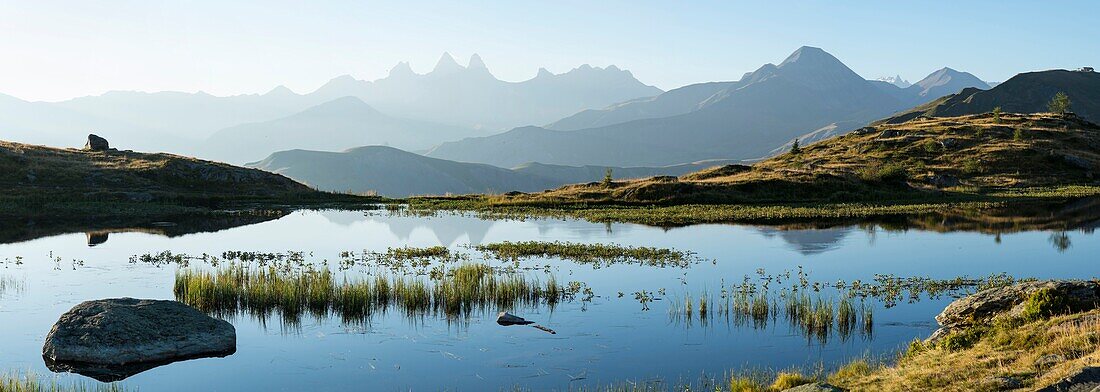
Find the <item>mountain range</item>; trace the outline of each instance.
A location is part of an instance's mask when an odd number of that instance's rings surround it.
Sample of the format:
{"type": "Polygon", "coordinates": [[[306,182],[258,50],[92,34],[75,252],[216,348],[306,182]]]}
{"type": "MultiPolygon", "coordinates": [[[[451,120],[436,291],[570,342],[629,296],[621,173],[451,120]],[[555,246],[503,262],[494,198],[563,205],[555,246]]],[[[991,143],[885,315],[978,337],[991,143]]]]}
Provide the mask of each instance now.
{"type": "MultiPolygon", "coordinates": [[[[383,196],[398,197],[421,195],[520,192],[540,191],[568,184],[597,181],[603,178],[608,167],[598,166],[577,167],[531,163],[508,169],[482,164],[456,162],[427,157],[386,146],[367,146],[336,152],[297,150],[281,151],[248,166],[283,175],[321,190],[357,193],[376,193],[383,196]]],[[[615,178],[641,178],[662,175],[676,176],[713,166],[733,163],[729,161],[709,161],[662,167],[611,167],[615,178]]]]}
{"type": "Polygon", "coordinates": [[[695,84],[672,90],[651,98],[635,99],[601,109],[585,111],[542,127],[520,127],[498,135],[444,143],[428,152],[429,156],[457,161],[483,163],[508,167],[531,161],[565,165],[658,166],[712,159],[744,160],[765,157],[778,146],[809,133],[831,127],[834,134],[841,134],[893,113],[936,98],[935,94],[954,92],[966,87],[989,87],[971,75],[944,68],[905,90],[884,82],[867,81],[821,48],[801,47],[778,65],[767,64],[735,81],[695,84]]]}
{"type": "MultiPolygon", "coordinates": [[[[432,72],[417,75],[405,62],[396,66],[387,77],[373,81],[357,80],[350,76],[336,77],[312,93],[299,94],[281,86],[266,93],[219,97],[205,93],[116,91],[58,102],[29,102],[7,96],[0,96],[0,131],[7,138],[25,142],[63,146],[91,132],[122,141],[136,150],[173,151],[207,157],[222,156],[218,147],[212,155],[203,150],[233,131],[264,133],[259,129],[270,125],[272,132],[283,135],[298,132],[302,138],[324,136],[326,126],[340,123],[340,132],[345,132],[350,119],[336,118],[344,113],[320,110],[318,106],[349,96],[357,98],[393,120],[362,124],[363,132],[382,142],[405,138],[402,133],[424,135],[426,125],[436,124],[439,129],[432,137],[433,143],[498,132],[516,126],[549,122],[585,109],[603,107],[622,101],[659,94],[662,90],[641,83],[629,72],[613,66],[603,68],[584,65],[566,73],[554,74],[542,68],[533,79],[514,83],[495,79],[478,55],[472,56],[469,66],[461,66],[445,53],[432,72]],[[303,117],[318,120],[316,125],[302,124],[303,117]],[[331,117],[321,119],[322,112],[331,117]]],[[[252,152],[261,158],[277,150],[257,150],[252,152]]],[[[424,148],[428,146],[412,142],[407,148],[424,148]]],[[[339,145],[337,151],[360,145],[339,145]]]]}

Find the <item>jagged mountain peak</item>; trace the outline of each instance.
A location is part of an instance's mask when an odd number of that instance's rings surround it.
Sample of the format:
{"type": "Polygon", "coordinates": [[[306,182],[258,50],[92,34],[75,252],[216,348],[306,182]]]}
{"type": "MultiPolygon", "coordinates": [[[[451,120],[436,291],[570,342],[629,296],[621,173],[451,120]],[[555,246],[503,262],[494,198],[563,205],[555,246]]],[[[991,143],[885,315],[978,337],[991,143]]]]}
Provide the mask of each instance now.
{"type": "Polygon", "coordinates": [[[444,52],[439,60],[433,69],[432,74],[444,74],[456,72],[466,69],[456,61],[449,52],[444,52]]]}
{"type": "Polygon", "coordinates": [[[389,76],[392,77],[410,76],[415,74],[410,65],[407,61],[402,61],[393,67],[389,72],[389,76]]]}
{"type": "Polygon", "coordinates": [[[467,69],[472,70],[483,70],[488,71],[487,67],[480,55],[476,53],[472,54],[468,64],[467,69]]]}

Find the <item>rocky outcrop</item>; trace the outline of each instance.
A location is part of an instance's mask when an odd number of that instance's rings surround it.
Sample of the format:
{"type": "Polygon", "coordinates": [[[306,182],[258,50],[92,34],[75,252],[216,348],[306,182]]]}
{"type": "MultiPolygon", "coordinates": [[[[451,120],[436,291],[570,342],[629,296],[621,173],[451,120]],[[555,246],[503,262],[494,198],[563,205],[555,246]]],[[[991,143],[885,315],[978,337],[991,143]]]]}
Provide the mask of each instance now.
{"type": "Polygon", "coordinates": [[[47,336],[43,348],[43,356],[49,368],[62,371],[71,371],[102,380],[117,380],[153,367],[181,360],[217,356],[225,356],[234,353],[236,348],[236,335],[234,327],[225,321],[212,318],[193,308],[175,301],[118,298],[82,302],[62,315],[47,336]]]}
{"type": "Polygon", "coordinates": [[[84,149],[90,151],[106,151],[110,149],[109,143],[106,139],[98,136],[94,134],[89,134],[84,149]]]}
{"type": "Polygon", "coordinates": [[[845,390],[827,383],[821,382],[816,382],[802,385],[784,390],[783,392],[844,392],[845,390]]]}
{"type": "Polygon", "coordinates": [[[1100,307],[1100,282],[1090,281],[1052,280],[1021,283],[1009,286],[981,291],[977,293],[957,300],[948,305],[935,319],[942,326],[928,340],[933,344],[954,331],[989,321],[999,317],[1013,317],[1021,314],[1028,299],[1032,294],[1040,290],[1049,289],[1057,296],[1065,299],[1067,310],[1085,311],[1100,307]]]}
{"type": "Polygon", "coordinates": [[[1037,390],[1037,392],[1090,392],[1100,390],[1100,367],[1086,367],[1051,385],[1037,390]]]}

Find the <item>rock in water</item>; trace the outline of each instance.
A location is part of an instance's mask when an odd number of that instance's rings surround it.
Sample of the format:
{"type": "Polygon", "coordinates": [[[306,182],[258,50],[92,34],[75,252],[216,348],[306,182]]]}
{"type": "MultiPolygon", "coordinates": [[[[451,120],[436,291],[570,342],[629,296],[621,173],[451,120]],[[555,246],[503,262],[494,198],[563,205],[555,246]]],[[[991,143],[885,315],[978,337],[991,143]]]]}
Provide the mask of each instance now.
{"type": "Polygon", "coordinates": [[[43,355],[48,367],[55,371],[71,371],[104,381],[116,381],[154,367],[181,360],[234,354],[236,347],[235,328],[227,322],[210,317],[195,309],[176,301],[117,298],[83,302],[62,315],[47,336],[43,349],[43,355]]]}
{"type": "Polygon", "coordinates": [[[506,312],[501,312],[498,314],[497,323],[500,325],[506,326],[517,325],[528,325],[534,323],[532,322],[506,312]]]}
{"type": "Polygon", "coordinates": [[[87,142],[84,148],[85,150],[94,151],[105,151],[110,149],[108,141],[104,138],[98,136],[94,134],[89,134],[87,142]]]}

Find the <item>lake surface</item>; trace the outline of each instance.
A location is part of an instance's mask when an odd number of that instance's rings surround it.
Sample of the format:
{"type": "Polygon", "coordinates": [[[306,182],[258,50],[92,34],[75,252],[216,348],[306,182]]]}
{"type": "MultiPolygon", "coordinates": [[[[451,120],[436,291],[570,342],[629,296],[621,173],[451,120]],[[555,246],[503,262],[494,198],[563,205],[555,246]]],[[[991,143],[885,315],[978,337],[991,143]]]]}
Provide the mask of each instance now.
{"type": "MultiPolygon", "coordinates": [[[[121,383],[144,390],[500,390],[518,386],[540,390],[607,384],[620,381],[697,380],[702,373],[719,376],[733,369],[831,366],[856,357],[889,355],[916,338],[926,338],[935,328],[934,317],[952,298],[931,299],[884,308],[881,301],[867,300],[874,309],[873,333],[812,339],[781,319],[760,327],[719,318],[687,320],[679,309],[687,297],[717,296],[722,287],[758,278],[759,268],[772,275],[802,269],[813,281],[872,281],[876,273],[948,279],[962,275],[980,277],[1003,272],[1016,277],[1057,278],[1093,278],[1100,244],[1091,230],[1014,232],[997,235],[972,232],[892,231],[872,224],[797,230],[741,225],[704,225],[667,229],[628,224],[605,224],[566,220],[495,221],[450,214],[428,217],[398,216],[384,212],[300,211],[280,218],[219,231],[172,236],[141,232],[110,233],[107,237],[75,232],[0,245],[0,278],[6,283],[0,295],[0,368],[52,376],[40,357],[44,338],[60,315],[84,300],[118,297],[172,299],[177,266],[130,262],[131,256],[164,251],[193,255],[220,254],[225,251],[305,252],[307,261],[335,265],[341,252],[441,245],[481,257],[466,245],[510,241],[538,240],[662,247],[695,252],[701,260],[686,268],[619,264],[600,268],[555,259],[529,259],[520,265],[544,267],[524,273],[544,280],[547,269],[559,282],[580,281],[592,289],[593,299],[516,309],[514,313],[557,331],[553,335],[531,327],[496,325],[496,309],[476,312],[460,322],[433,315],[409,317],[398,311],[377,315],[363,323],[345,323],[338,317],[302,317],[300,324],[288,325],[276,317],[260,320],[247,314],[228,317],[238,334],[237,352],[229,357],[191,360],[158,367],[127,378],[121,383]],[[633,294],[642,290],[659,293],[646,311],[633,294]]],[[[59,379],[94,381],[84,376],[62,373],[59,379]]],[[[354,267],[337,275],[350,277],[367,273],[354,267]]],[[[196,261],[188,268],[212,268],[196,261]]]]}

